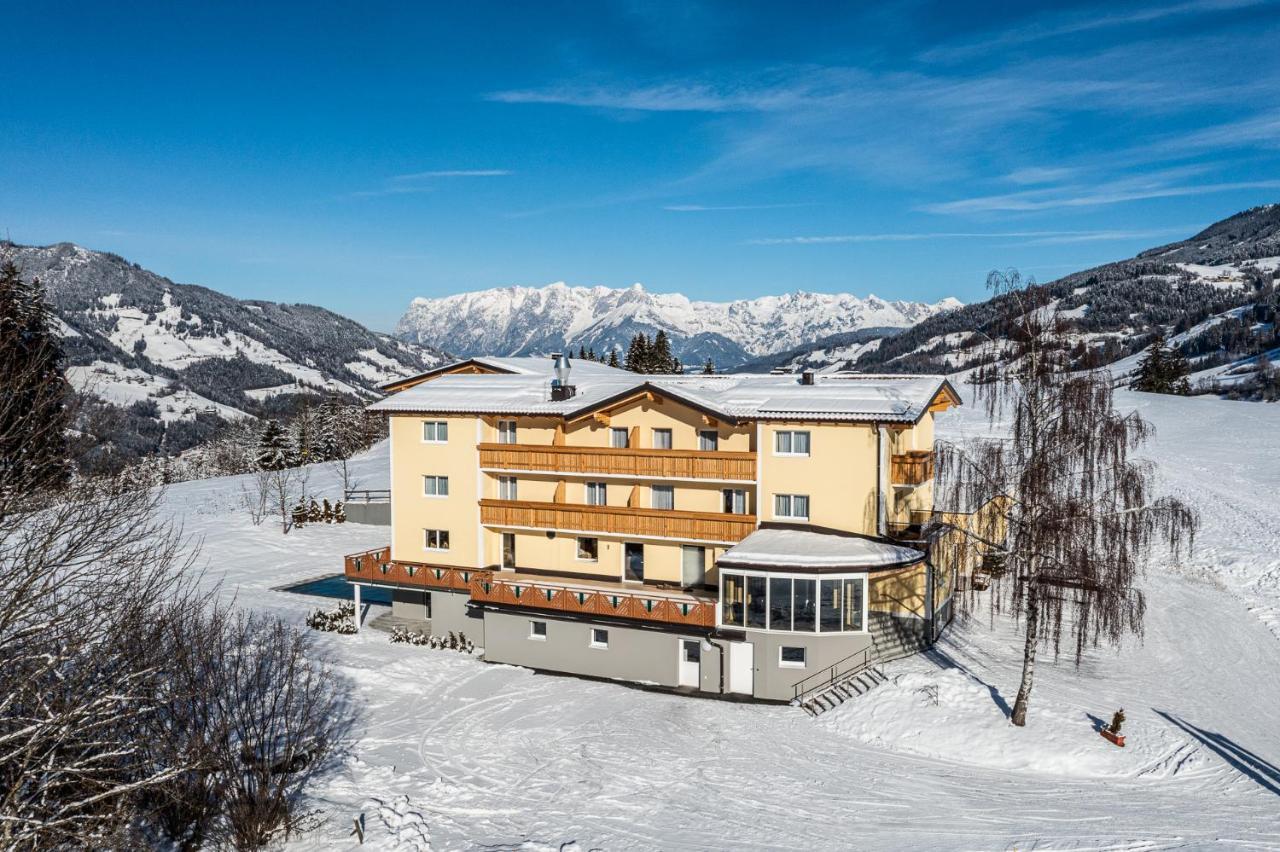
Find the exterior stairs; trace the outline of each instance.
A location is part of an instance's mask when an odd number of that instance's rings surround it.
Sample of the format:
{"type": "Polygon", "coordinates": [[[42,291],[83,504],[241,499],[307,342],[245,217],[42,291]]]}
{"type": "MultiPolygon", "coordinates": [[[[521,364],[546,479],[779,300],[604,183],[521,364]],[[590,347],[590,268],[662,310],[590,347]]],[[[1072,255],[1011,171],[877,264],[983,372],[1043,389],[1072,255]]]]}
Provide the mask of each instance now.
{"type": "Polygon", "coordinates": [[[810,717],[817,717],[851,699],[866,693],[888,679],[886,675],[875,664],[866,668],[853,672],[829,686],[806,697],[798,703],[810,717]]]}

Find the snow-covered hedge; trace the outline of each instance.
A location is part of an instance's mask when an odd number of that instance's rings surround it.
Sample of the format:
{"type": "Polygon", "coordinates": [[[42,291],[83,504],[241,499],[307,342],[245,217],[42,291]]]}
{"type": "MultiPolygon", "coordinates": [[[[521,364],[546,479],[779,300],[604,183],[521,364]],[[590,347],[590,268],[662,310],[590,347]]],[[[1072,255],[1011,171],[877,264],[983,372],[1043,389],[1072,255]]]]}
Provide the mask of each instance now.
{"type": "Polygon", "coordinates": [[[315,609],[306,619],[306,624],[310,627],[317,630],[349,635],[357,632],[355,622],[355,607],[353,602],[345,602],[330,610],[315,609]]]}
{"type": "Polygon", "coordinates": [[[428,647],[434,649],[443,649],[456,650],[468,654],[474,651],[474,643],[462,633],[455,633],[451,631],[445,636],[425,634],[419,631],[412,631],[401,625],[393,628],[390,638],[391,643],[403,643],[428,647]]]}

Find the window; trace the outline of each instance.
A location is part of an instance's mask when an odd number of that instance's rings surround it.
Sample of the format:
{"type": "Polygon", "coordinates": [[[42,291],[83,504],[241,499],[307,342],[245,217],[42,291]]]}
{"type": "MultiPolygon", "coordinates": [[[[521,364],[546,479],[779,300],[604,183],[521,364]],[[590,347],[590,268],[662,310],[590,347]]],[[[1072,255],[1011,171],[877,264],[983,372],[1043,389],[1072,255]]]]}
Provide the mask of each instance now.
{"type": "Polygon", "coordinates": [[[608,630],[599,628],[591,628],[591,634],[590,647],[597,649],[608,649],[608,630]]]}
{"type": "Polygon", "coordinates": [[[747,514],[747,503],[745,490],[739,489],[723,489],[723,508],[724,512],[734,514],[747,514]]]}
{"type": "Polygon", "coordinates": [[[448,424],[444,421],[423,421],[423,441],[430,443],[446,443],[448,439],[448,424]]]}
{"type": "Polygon", "coordinates": [[[810,432],[803,431],[779,430],[775,434],[775,455],[809,456],[810,452],[810,432]]]}
{"type": "Polygon", "coordinates": [[[847,631],[859,631],[863,629],[863,611],[866,579],[862,578],[856,579],[844,579],[843,584],[843,629],[847,631]]]}
{"type": "Polygon", "coordinates": [[[449,532],[446,530],[436,530],[428,529],[424,531],[424,543],[425,549],[435,551],[447,551],[449,548],[449,532]]]}
{"type": "Polygon", "coordinates": [[[782,667],[797,668],[804,668],[806,665],[807,649],[802,646],[781,646],[779,650],[779,664],[782,667]]]}
{"type": "Polygon", "coordinates": [[[598,539],[593,537],[577,537],[577,559],[584,561],[598,561],[598,539]]]}
{"type": "Polygon", "coordinates": [[[705,582],[705,549],[700,546],[683,545],[682,550],[682,586],[687,587],[702,586],[705,582]]]}
{"type": "Polygon", "coordinates": [[[727,626],[743,627],[744,578],[741,574],[722,573],[723,590],[721,599],[722,605],[721,622],[727,626]]]}
{"type": "Polygon", "coordinates": [[[718,448],[718,434],[716,430],[701,430],[699,433],[699,451],[716,451],[718,448]]]}
{"type": "Polygon", "coordinates": [[[792,627],[792,578],[778,577],[772,577],[769,581],[769,629],[790,631],[792,627]]]}
{"type": "Polygon", "coordinates": [[[498,495],[500,500],[517,500],[517,478],[513,476],[498,476],[498,495]]]}
{"type": "Polygon", "coordinates": [[[746,576],[746,626],[749,627],[762,629],[766,627],[766,578],[762,576],[750,576],[746,576]]]}
{"type": "Polygon", "coordinates": [[[672,431],[670,428],[656,428],[652,430],[652,445],[653,449],[671,450],[673,446],[672,431]]]}
{"type": "Polygon", "coordinates": [[[794,579],[793,584],[793,630],[800,632],[814,632],[816,624],[816,582],[811,579],[794,579]]]}
{"type": "Polygon", "coordinates": [[[516,569],[516,537],[514,533],[502,533],[502,543],[501,566],[503,569],[512,570],[516,569]]]}
{"type": "Polygon", "coordinates": [[[779,494],[775,495],[774,514],[775,518],[787,518],[803,520],[809,520],[809,497],[805,495],[795,495],[779,494]]]}
{"type": "Polygon", "coordinates": [[[610,446],[613,448],[629,448],[630,444],[629,435],[629,431],[625,428],[612,428],[610,431],[610,446]]]}
{"type": "Polygon", "coordinates": [[[517,441],[517,430],[516,421],[512,420],[500,420],[497,425],[498,429],[498,443],[503,444],[515,444],[517,441]]]}
{"type": "Polygon", "coordinates": [[[424,496],[435,497],[447,497],[449,493],[448,482],[448,476],[433,476],[429,475],[423,477],[424,483],[424,496]]]}
{"type": "Polygon", "coordinates": [[[529,634],[529,639],[534,640],[545,641],[547,637],[547,623],[544,621],[530,621],[529,624],[530,629],[529,634]]]}
{"type": "Polygon", "coordinates": [[[589,482],[585,484],[586,505],[603,506],[607,505],[607,500],[606,483],[602,482],[589,482]]]}
{"type": "Polygon", "coordinates": [[[651,508],[655,509],[670,510],[674,509],[674,486],[656,485],[651,487],[651,508]]]}
{"type": "Polygon", "coordinates": [[[819,629],[823,632],[838,632],[841,628],[841,614],[842,582],[837,579],[823,579],[820,583],[821,594],[819,616],[819,629]]]}

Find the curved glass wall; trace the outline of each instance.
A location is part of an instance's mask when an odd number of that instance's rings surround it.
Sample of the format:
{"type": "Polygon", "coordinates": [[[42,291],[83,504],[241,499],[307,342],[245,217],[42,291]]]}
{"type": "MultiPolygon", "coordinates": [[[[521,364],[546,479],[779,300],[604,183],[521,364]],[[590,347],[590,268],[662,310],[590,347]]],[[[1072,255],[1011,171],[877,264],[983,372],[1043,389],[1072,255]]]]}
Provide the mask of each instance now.
{"type": "Polygon", "coordinates": [[[745,572],[725,569],[720,572],[721,624],[729,627],[797,633],[824,633],[865,632],[867,574],[811,575],[745,572]]]}

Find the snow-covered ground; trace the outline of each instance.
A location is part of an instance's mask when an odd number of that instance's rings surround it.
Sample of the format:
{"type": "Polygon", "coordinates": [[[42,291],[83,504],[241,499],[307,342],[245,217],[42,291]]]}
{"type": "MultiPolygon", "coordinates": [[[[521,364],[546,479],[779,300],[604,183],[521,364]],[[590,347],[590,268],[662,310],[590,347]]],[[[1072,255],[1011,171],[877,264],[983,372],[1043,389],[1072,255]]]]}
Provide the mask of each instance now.
{"type": "MultiPolygon", "coordinates": [[[[1069,661],[1039,667],[1028,728],[1013,729],[1003,712],[1016,688],[1020,645],[1010,625],[981,616],[953,626],[936,653],[889,664],[890,682],[814,720],[797,709],[688,698],[487,664],[455,652],[391,645],[383,633],[317,637],[344,677],[363,720],[342,766],[313,790],[324,822],[294,846],[303,849],[355,848],[351,819],[365,814],[368,849],[1047,849],[1280,848],[1280,406],[1123,393],[1123,404],[1140,409],[1160,430],[1151,447],[1168,490],[1199,507],[1203,524],[1194,556],[1180,565],[1156,564],[1148,574],[1146,636],[1121,650],[1092,652],[1078,670],[1069,661]],[[1093,730],[1118,707],[1126,709],[1128,748],[1114,749],[1093,730]]],[[[237,505],[237,479],[173,485],[166,504],[189,533],[203,538],[205,574],[243,605],[272,610],[296,621],[320,602],[272,588],[340,570],[340,554],[385,544],[388,529],[353,525],[309,527],[283,536],[272,526],[252,527],[237,505]]],[[[386,444],[358,461],[359,488],[385,485],[386,444]]],[[[940,429],[945,438],[983,427],[973,407],[948,414],[940,429]]],[[[337,490],[331,473],[317,469],[311,490],[332,499],[337,490]]]]}

